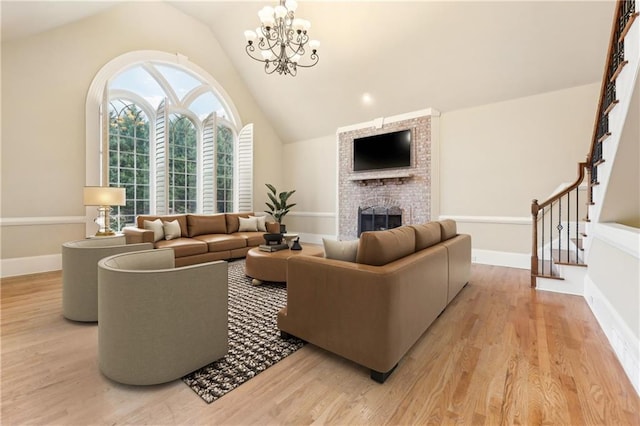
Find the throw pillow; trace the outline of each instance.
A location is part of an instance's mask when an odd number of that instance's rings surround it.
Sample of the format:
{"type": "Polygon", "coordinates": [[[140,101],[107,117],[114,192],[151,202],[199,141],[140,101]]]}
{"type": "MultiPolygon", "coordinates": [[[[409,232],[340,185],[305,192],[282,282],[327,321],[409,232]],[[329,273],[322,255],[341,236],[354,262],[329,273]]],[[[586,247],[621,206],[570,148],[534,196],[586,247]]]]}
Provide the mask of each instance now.
{"type": "Polygon", "coordinates": [[[164,222],[163,227],[164,235],[166,240],[170,240],[175,239],[181,237],[181,229],[178,221],[176,220],[170,222],[164,222]]]}
{"type": "Polygon", "coordinates": [[[264,232],[266,232],[267,231],[266,226],[266,216],[249,216],[249,218],[255,218],[257,221],[257,231],[264,232]]]}
{"type": "Polygon", "coordinates": [[[161,241],[164,237],[163,222],[159,219],[157,219],[152,221],[144,220],[144,224],[143,222],[144,229],[153,230],[154,234],[154,242],[161,241]]]}
{"type": "Polygon", "coordinates": [[[251,217],[247,218],[239,217],[239,228],[238,232],[257,232],[258,230],[258,224],[257,217],[251,217]]]}
{"type": "Polygon", "coordinates": [[[356,260],[359,240],[339,241],[331,240],[323,238],[323,242],[325,254],[325,257],[329,259],[341,260],[351,262],[355,262],[356,260]]]}

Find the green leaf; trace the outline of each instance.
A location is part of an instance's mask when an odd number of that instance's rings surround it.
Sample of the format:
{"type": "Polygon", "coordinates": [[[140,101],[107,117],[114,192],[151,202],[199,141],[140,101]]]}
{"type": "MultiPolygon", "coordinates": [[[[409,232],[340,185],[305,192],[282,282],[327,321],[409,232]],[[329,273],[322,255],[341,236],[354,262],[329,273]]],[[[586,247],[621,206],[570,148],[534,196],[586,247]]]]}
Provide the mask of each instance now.
{"type": "Polygon", "coordinates": [[[271,192],[275,195],[277,192],[274,186],[270,184],[266,183],[265,186],[267,186],[271,192]]]}

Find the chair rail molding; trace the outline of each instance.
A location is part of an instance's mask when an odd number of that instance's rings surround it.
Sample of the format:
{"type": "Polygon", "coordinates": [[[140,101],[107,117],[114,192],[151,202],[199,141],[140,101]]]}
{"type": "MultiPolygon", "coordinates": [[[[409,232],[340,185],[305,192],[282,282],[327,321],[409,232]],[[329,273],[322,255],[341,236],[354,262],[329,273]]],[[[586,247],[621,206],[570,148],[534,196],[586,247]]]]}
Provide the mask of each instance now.
{"type": "Polygon", "coordinates": [[[337,217],[337,213],[333,212],[316,212],[296,211],[292,211],[287,214],[288,216],[307,217],[320,217],[333,218],[337,217]]]}
{"type": "Polygon", "coordinates": [[[22,226],[45,225],[74,224],[85,224],[88,219],[84,216],[55,216],[51,217],[6,217],[0,218],[0,226],[22,226]]]}
{"type": "Polygon", "coordinates": [[[507,216],[476,216],[454,215],[440,215],[438,220],[451,219],[457,222],[468,223],[482,223],[501,224],[524,225],[531,226],[531,217],[507,216]]]}

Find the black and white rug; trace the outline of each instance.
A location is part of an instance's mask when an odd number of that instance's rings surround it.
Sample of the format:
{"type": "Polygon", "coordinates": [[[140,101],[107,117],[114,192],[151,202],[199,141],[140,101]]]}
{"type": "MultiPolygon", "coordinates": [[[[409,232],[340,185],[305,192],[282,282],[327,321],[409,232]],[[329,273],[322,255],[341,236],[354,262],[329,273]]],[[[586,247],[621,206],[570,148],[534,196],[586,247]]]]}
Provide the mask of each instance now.
{"type": "Polygon", "coordinates": [[[281,338],[277,325],[277,312],[286,305],[287,293],[285,284],[265,283],[260,286],[252,286],[251,278],[245,277],[245,260],[229,261],[229,295],[228,306],[229,328],[229,351],[225,357],[182,378],[182,380],[189,386],[204,400],[209,404],[297,350],[305,344],[301,340],[293,338],[285,340],[281,338]]]}

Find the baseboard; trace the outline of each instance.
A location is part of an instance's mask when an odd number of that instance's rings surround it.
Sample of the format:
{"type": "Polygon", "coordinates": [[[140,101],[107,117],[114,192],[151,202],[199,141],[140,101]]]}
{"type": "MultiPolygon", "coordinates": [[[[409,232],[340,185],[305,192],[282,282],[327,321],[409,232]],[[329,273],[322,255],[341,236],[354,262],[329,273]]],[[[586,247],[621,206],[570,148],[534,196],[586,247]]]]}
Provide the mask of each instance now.
{"type": "Polygon", "coordinates": [[[585,278],[585,284],[584,297],[604,333],[607,337],[611,346],[637,393],[640,397],[640,340],[637,338],[610,303],[593,282],[588,275],[585,278]]]}
{"type": "Polygon", "coordinates": [[[472,249],[472,262],[474,263],[508,267],[523,269],[530,269],[531,259],[530,254],[524,253],[517,253],[478,249],[472,249]]]}
{"type": "Polygon", "coordinates": [[[52,271],[61,270],[62,264],[61,254],[53,254],[51,255],[46,255],[30,257],[2,259],[0,261],[0,277],[3,278],[15,276],[32,274],[52,271]]]}

